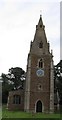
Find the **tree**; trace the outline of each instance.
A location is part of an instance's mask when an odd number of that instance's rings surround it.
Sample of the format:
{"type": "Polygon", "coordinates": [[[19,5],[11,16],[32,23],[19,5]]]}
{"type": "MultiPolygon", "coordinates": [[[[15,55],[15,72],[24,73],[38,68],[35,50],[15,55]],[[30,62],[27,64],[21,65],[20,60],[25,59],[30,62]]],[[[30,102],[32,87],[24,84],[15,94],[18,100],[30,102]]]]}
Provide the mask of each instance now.
{"type": "Polygon", "coordinates": [[[19,88],[23,89],[24,87],[24,85],[25,81],[24,83],[25,79],[25,72],[22,68],[17,67],[13,68],[9,69],[9,70],[8,74],[7,74],[2,73],[1,77],[2,79],[2,101],[3,103],[7,103],[7,99],[9,91],[16,89],[20,89],[19,88]]]}
{"type": "Polygon", "coordinates": [[[13,84],[15,89],[17,89],[20,85],[23,89],[23,83],[25,79],[25,72],[22,68],[16,67],[14,68],[9,69],[9,72],[7,78],[8,76],[11,83],[12,81],[12,85],[13,84]]]}
{"type": "Polygon", "coordinates": [[[2,73],[1,77],[2,83],[2,101],[3,103],[7,103],[8,92],[13,89],[13,88],[12,84],[9,84],[8,77],[7,79],[6,74],[2,73]]]}
{"type": "Polygon", "coordinates": [[[60,105],[60,111],[62,108],[62,60],[60,60],[60,61],[54,68],[54,75],[55,87],[54,85],[56,94],[58,91],[58,95],[59,99],[58,97],[59,101],[58,101],[60,105]]]}

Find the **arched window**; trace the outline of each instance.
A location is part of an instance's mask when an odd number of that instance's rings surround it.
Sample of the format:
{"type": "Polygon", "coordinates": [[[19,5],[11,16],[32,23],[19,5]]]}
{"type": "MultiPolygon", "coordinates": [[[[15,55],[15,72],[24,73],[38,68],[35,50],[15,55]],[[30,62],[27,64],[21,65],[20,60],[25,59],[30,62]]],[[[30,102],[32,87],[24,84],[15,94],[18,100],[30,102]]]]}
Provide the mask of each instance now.
{"type": "Polygon", "coordinates": [[[43,62],[41,58],[39,61],[39,68],[42,68],[43,66],[43,62]]]}
{"type": "Polygon", "coordinates": [[[14,95],[13,98],[13,104],[20,104],[21,99],[20,95],[14,95]]]}
{"type": "Polygon", "coordinates": [[[43,48],[43,45],[42,40],[39,44],[39,48],[43,48]]]}

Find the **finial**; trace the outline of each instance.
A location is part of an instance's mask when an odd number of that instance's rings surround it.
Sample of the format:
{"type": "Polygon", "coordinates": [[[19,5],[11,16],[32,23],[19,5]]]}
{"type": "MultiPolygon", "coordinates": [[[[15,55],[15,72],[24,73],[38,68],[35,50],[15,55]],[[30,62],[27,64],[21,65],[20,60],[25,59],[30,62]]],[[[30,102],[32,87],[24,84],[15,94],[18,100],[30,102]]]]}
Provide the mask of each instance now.
{"type": "Polygon", "coordinates": [[[42,10],[40,10],[40,17],[42,17],[42,10]]]}

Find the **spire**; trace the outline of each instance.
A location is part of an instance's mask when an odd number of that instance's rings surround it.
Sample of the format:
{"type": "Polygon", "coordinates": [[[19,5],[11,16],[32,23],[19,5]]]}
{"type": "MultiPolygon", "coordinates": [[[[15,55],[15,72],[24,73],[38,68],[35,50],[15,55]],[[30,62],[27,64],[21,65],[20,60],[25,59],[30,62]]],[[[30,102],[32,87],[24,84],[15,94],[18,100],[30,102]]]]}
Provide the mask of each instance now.
{"type": "Polygon", "coordinates": [[[40,28],[38,27],[43,28],[46,26],[43,25],[42,16],[40,13],[40,18],[37,26],[35,27],[40,28]]]}
{"type": "Polygon", "coordinates": [[[40,15],[40,19],[39,20],[38,25],[42,25],[43,27],[42,15],[40,15]]]}

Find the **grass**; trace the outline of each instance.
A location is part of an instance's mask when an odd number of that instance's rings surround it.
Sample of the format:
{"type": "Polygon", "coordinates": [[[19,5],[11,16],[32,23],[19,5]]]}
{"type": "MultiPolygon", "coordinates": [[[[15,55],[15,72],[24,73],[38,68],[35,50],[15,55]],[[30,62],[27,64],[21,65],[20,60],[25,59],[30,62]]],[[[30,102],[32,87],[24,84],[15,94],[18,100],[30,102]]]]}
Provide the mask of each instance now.
{"type": "MultiPolygon", "coordinates": [[[[2,118],[2,108],[0,108],[0,118],[2,118]]],[[[1,106],[0,105],[0,107],[1,107],[1,106]]]]}
{"type": "Polygon", "coordinates": [[[34,113],[29,113],[18,111],[8,111],[8,108],[7,110],[6,105],[4,105],[2,111],[2,118],[60,118],[60,114],[48,114],[40,113],[36,113],[32,114],[34,113]]]}

